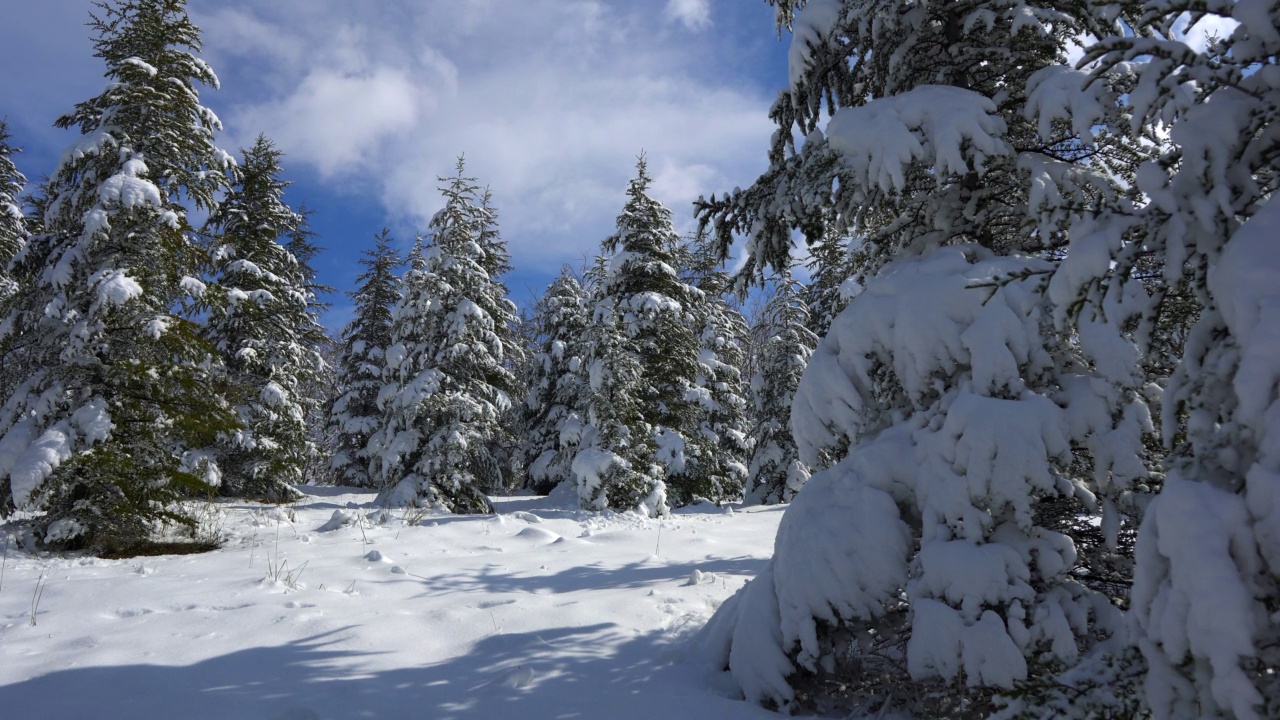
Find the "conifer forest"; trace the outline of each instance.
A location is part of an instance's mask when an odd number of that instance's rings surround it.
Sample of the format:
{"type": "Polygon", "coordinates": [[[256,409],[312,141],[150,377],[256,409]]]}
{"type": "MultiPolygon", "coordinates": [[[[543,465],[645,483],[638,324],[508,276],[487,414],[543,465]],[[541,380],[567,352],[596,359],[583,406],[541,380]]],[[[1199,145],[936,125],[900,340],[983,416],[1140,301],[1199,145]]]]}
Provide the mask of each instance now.
{"type": "MultiPolygon", "coordinates": [[[[411,232],[401,214],[334,238],[306,195],[292,137],[224,123],[209,102],[222,85],[209,59],[251,35],[250,10],[213,8],[203,0],[85,0],[82,28],[101,73],[96,91],[48,118],[63,149],[48,168],[25,163],[24,97],[0,96],[0,716],[55,718],[715,718],[1257,720],[1280,717],[1280,198],[1280,0],[757,0],[774,23],[750,30],[786,69],[750,122],[768,122],[758,144],[732,150],[761,162],[753,180],[702,167],[689,202],[674,203],[671,159],[624,132],[563,120],[566,159],[604,133],[630,156],[615,187],[571,184],[549,166],[536,198],[553,212],[607,197],[610,229],[584,239],[582,256],[520,241],[529,212],[504,212],[503,141],[453,149],[450,162],[396,177],[431,199],[411,232]],[[243,35],[201,31],[203,18],[235,19],[243,35]],[[337,246],[353,261],[327,262],[337,246]]],[[[592,34],[621,44],[632,20],[709,39],[743,10],[727,0],[572,1],[553,12],[583,13],[592,34]]],[[[518,11],[515,3],[459,1],[458,17],[518,11]]],[[[538,64],[498,54],[485,62],[538,64]]]]}

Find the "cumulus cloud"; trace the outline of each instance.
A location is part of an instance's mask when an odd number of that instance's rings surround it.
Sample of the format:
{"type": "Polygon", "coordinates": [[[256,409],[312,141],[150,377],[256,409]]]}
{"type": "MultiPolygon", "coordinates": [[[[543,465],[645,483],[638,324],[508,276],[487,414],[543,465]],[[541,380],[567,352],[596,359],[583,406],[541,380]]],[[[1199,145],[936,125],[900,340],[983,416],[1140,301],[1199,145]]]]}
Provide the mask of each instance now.
{"type": "Polygon", "coordinates": [[[402,137],[419,119],[419,88],[407,75],[387,67],[377,67],[368,72],[352,74],[327,68],[319,68],[305,76],[297,88],[278,103],[248,106],[238,112],[235,123],[242,128],[271,128],[273,135],[283,139],[292,155],[310,162],[326,178],[348,173],[376,170],[377,152],[388,143],[402,137]]]}
{"type": "Polygon", "coordinates": [[[435,176],[451,174],[454,157],[465,152],[469,173],[491,186],[516,263],[549,269],[593,251],[612,227],[639,152],[648,153],[657,196],[684,217],[696,196],[748,181],[762,168],[769,134],[768,93],[704,70],[723,64],[712,42],[688,44],[687,30],[707,28],[711,15],[706,0],[670,0],[664,17],[634,3],[597,0],[460,0],[448,3],[385,0],[374,7],[331,0],[279,0],[268,5],[237,0],[196,0],[192,5],[206,36],[206,51],[228,87],[255,85],[255,93],[231,97],[230,107],[217,107],[240,145],[262,130],[286,150],[291,167],[302,163],[330,182],[374,188],[391,217],[421,229],[441,203],[435,176]]]}

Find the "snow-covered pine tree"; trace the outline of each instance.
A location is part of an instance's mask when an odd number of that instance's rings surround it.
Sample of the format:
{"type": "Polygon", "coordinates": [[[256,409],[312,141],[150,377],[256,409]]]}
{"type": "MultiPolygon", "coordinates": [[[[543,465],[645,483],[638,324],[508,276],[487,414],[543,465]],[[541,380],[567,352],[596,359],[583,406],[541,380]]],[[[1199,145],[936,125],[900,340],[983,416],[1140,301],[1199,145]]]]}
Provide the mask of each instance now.
{"type": "MultiPolygon", "coordinates": [[[[1209,3],[1149,0],[1125,37],[1106,37],[1084,50],[1097,78],[1120,72],[1130,77],[1129,91],[1117,100],[1133,110],[1133,123],[1109,127],[1138,139],[1143,128],[1159,128],[1173,145],[1135,174],[1144,202],[1106,204],[1073,227],[1067,257],[1049,289],[1060,306],[1098,317],[1090,344],[1132,336],[1150,357],[1178,347],[1183,352],[1162,399],[1167,478],[1140,526],[1131,601],[1141,649],[1149,667],[1144,683],[1151,712],[1161,720],[1197,718],[1267,718],[1280,716],[1280,441],[1280,268],[1277,254],[1280,214],[1275,195],[1280,186],[1280,4],[1273,0],[1209,3]],[[1223,34],[1200,51],[1183,34],[1194,24],[1223,34]],[[1188,334],[1168,343],[1170,327],[1180,336],[1187,315],[1195,321],[1188,334]]],[[[1100,105],[1090,92],[1039,108],[1041,118],[1082,125],[1104,125],[1100,105]]],[[[1122,374],[1122,355],[1113,374],[1122,374]]]]}
{"type": "Polygon", "coordinates": [[[316,243],[317,234],[309,228],[313,211],[301,202],[296,212],[302,219],[302,225],[288,236],[284,247],[296,260],[296,284],[308,298],[309,311],[316,323],[302,339],[311,344],[322,363],[319,371],[299,376],[298,394],[305,409],[304,423],[308,443],[294,447],[305,484],[336,485],[336,475],[330,467],[338,435],[329,424],[329,411],[338,394],[337,375],[338,341],[319,320],[332,306],[320,297],[336,292],[334,287],[320,282],[314,260],[324,249],[316,243]]]}
{"type": "Polygon", "coordinates": [[[645,381],[639,353],[630,339],[615,305],[616,300],[603,292],[611,272],[607,256],[603,254],[596,258],[587,278],[590,293],[588,305],[593,311],[584,341],[587,388],[583,403],[585,420],[570,467],[577,488],[580,507],[589,510],[635,510],[651,517],[666,515],[669,509],[663,468],[653,460],[655,447],[652,427],[645,419],[641,405],[645,381]]]}
{"type": "MultiPolygon", "coordinates": [[[[20,197],[27,179],[21,174],[13,161],[13,156],[18,150],[9,144],[10,137],[7,122],[0,117],[0,313],[4,312],[5,305],[18,292],[19,284],[10,271],[10,263],[26,243],[28,235],[26,218],[20,204],[20,197]]],[[[24,350],[11,333],[0,347],[0,397],[7,398],[25,372],[23,356],[24,350]]],[[[0,481],[0,513],[4,513],[11,509],[11,496],[7,479],[0,481]]]]}
{"type": "MultiPolygon", "coordinates": [[[[767,265],[779,272],[788,265],[792,229],[801,229],[812,243],[828,232],[863,238],[857,271],[865,290],[851,301],[814,353],[792,406],[792,425],[802,461],[813,464],[848,447],[835,466],[813,475],[782,521],[772,564],[709,624],[706,648],[751,700],[827,710],[867,707],[898,708],[936,718],[991,713],[994,695],[1032,677],[1058,671],[1113,638],[1121,625],[1111,598],[1072,577],[1080,559],[1063,513],[1042,511],[1073,503],[1083,515],[1105,509],[1103,527],[1120,527],[1111,502],[1148,474],[1140,459],[1147,407],[1137,395],[1113,393],[1066,329],[1056,329],[1043,289],[1076,208],[1065,200],[1115,198],[1139,154],[1123,137],[1092,133],[1092,126],[1033,122],[1026,112],[1084,84],[1065,59],[1072,45],[1088,34],[1104,38],[1115,30],[1086,3],[992,2],[922,4],[897,0],[810,0],[794,19],[790,85],[773,108],[777,132],[769,171],[750,188],[701,205],[726,251],[736,231],[748,236],[746,282],[767,265]]],[[[779,1],[782,22],[796,3],[779,1]]]]}
{"type": "Polygon", "coordinates": [[[695,470],[699,446],[689,441],[700,436],[699,409],[690,394],[698,374],[699,339],[695,333],[696,319],[689,310],[702,294],[682,280],[677,266],[681,240],[672,226],[670,211],[647,194],[651,181],[643,155],[637,162],[637,176],[628,183],[627,200],[617,220],[617,232],[603,241],[602,251],[609,255],[607,270],[599,281],[598,294],[604,306],[601,317],[614,317],[638,362],[641,373],[636,403],[653,436],[654,458],[665,470],[668,499],[679,507],[700,497],[717,502],[724,499],[719,488],[695,470]]]}
{"type": "Polygon", "coordinates": [[[216,352],[180,308],[201,291],[199,254],[189,235],[186,208],[211,209],[234,161],[212,144],[218,118],[198,101],[197,82],[216,87],[214,72],[195,55],[201,42],[181,0],[122,0],[91,16],[96,55],[106,63],[109,85],[100,95],[79,105],[55,124],[82,132],[44,188],[42,228],[16,257],[17,271],[33,281],[7,309],[0,336],[32,338],[30,371],[0,410],[0,478],[8,479],[15,504],[40,509],[36,536],[49,546],[127,551],[151,539],[159,521],[194,522],[173,500],[193,492],[205,492],[218,481],[217,467],[199,452],[237,425],[219,387],[216,352]]]}
{"type": "Polygon", "coordinates": [[[528,389],[523,408],[524,416],[520,426],[524,429],[523,461],[530,488],[545,494],[571,476],[571,467],[583,426],[584,395],[588,387],[583,358],[587,333],[592,320],[587,309],[587,295],[570,267],[565,266],[537,303],[531,323],[537,341],[526,368],[525,384],[528,389]]]}
{"type": "Polygon", "coordinates": [[[521,320],[518,307],[507,298],[508,290],[500,279],[513,269],[507,245],[500,233],[497,210],[494,205],[491,188],[487,186],[481,191],[480,206],[484,220],[477,243],[481,249],[480,266],[498,286],[495,290],[508,310],[503,321],[496,323],[494,329],[504,348],[503,366],[512,381],[504,387],[509,400],[494,430],[483,464],[477,468],[480,487],[490,493],[507,493],[520,487],[524,483],[521,438],[517,432],[521,415],[519,399],[525,395],[519,372],[525,361],[523,340],[517,329],[521,320]]]}
{"type": "Polygon", "coordinates": [[[374,237],[374,247],[365,250],[360,263],[365,269],[357,278],[356,289],[347,293],[354,306],[354,318],[342,331],[340,352],[336,365],[338,394],[329,410],[329,424],[337,438],[330,466],[340,484],[362,487],[371,487],[377,485],[370,473],[369,441],[382,422],[382,413],[377,401],[383,382],[386,349],[392,345],[392,311],[401,298],[401,285],[397,271],[403,263],[387,228],[374,237]]]}
{"type": "Polygon", "coordinates": [[[290,252],[285,242],[310,253],[303,216],[289,208],[283,197],[288,183],[281,178],[280,151],[262,134],[250,148],[243,150],[243,162],[235,171],[233,186],[206,223],[212,242],[216,295],[205,326],[205,334],[223,356],[229,394],[241,418],[241,428],[218,444],[216,453],[223,475],[222,494],[282,500],[298,497],[291,485],[303,482],[302,469],[313,452],[305,420],[315,401],[303,394],[303,387],[316,382],[325,367],[318,348],[327,337],[318,320],[313,271],[290,252]]]}
{"type": "Polygon", "coordinates": [[[13,160],[13,156],[18,151],[9,143],[10,137],[7,122],[0,118],[0,301],[12,295],[17,289],[17,284],[10,274],[9,267],[11,261],[25,244],[27,235],[26,219],[20,205],[20,197],[27,179],[20,173],[13,160]]]}
{"type": "Polygon", "coordinates": [[[446,205],[430,221],[431,244],[417,243],[403,282],[404,295],[393,311],[392,346],[386,351],[386,383],[378,398],[384,414],[382,425],[369,442],[373,473],[385,487],[380,502],[438,506],[457,513],[492,512],[492,505],[482,491],[501,475],[497,451],[504,431],[501,425],[517,383],[506,362],[519,352],[511,327],[517,315],[502,283],[488,271],[505,265],[506,253],[494,225],[493,216],[473,178],[466,177],[461,157],[454,178],[441,178],[446,205]]]}
{"type": "Polygon", "coordinates": [[[748,435],[748,388],[743,379],[741,368],[745,363],[743,341],[748,331],[746,320],[726,299],[731,281],[707,235],[695,235],[681,250],[683,270],[689,285],[699,292],[692,296],[689,309],[695,318],[700,344],[698,359],[699,371],[691,391],[699,412],[699,434],[691,440],[698,448],[696,464],[691,470],[699,476],[694,485],[713,489],[706,497],[724,500],[740,498],[743,493],[751,447],[748,435]]]}
{"type": "Polygon", "coordinates": [[[790,426],[791,406],[803,372],[818,342],[818,337],[809,329],[810,315],[801,295],[801,288],[788,272],[773,279],[774,291],[757,321],[763,328],[762,335],[767,338],[762,350],[758,373],[752,378],[751,388],[755,422],[750,435],[753,448],[747,483],[747,501],[768,504],[790,502],[810,477],[810,470],[800,459],[790,426]]]}

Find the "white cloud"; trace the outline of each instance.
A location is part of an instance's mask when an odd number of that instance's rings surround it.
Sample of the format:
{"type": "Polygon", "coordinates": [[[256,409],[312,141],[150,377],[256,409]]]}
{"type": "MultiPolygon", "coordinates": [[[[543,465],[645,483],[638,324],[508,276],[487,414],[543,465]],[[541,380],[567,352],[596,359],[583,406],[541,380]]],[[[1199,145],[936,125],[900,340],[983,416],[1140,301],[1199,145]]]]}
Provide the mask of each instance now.
{"type": "MultiPolygon", "coordinates": [[[[671,33],[665,20],[629,3],[594,0],[524,0],[514,3],[479,0],[425,4],[409,0],[387,0],[371,7],[332,0],[280,0],[269,4],[220,2],[210,13],[196,17],[206,34],[206,53],[222,76],[230,106],[216,105],[235,141],[243,145],[261,130],[276,140],[287,154],[288,167],[311,167],[329,183],[376,189],[389,214],[401,224],[422,229],[441,202],[435,176],[451,174],[455,156],[466,152],[469,173],[491,185],[516,264],[547,271],[592,251],[611,230],[639,151],[648,152],[655,194],[687,222],[690,202],[699,195],[750,181],[763,167],[770,125],[764,91],[728,87],[721,78],[696,76],[693,70],[717,65],[710,43],[689,44],[682,27],[671,33]],[[232,87],[255,84],[255,92],[237,95],[232,87]]],[[[667,13],[688,28],[705,27],[711,18],[705,2],[672,1],[667,13]]]]}
{"type": "Polygon", "coordinates": [[[692,31],[699,31],[708,28],[711,24],[711,16],[709,0],[668,0],[665,11],[668,17],[679,21],[692,31]]]}
{"type": "Polygon", "coordinates": [[[376,170],[376,152],[389,142],[401,137],[419,118],[419,89],[411,79],[391,68],[380,67],[366,73],[350,74],[326,68],[318,68],[305,77],[294,92],[278,103],[251,106],[238,112],[235,119],[239,134],[269,128],[270,134],[281,139],[288,147],[290,154],[311,163],[326,178],[349,173],[376,170]]]}

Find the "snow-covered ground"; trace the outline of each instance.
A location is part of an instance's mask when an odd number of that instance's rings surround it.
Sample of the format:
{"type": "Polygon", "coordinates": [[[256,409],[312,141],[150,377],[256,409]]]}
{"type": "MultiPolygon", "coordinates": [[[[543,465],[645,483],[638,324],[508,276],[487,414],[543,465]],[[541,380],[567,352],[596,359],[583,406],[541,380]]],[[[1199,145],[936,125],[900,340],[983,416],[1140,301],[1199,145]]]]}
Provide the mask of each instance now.
{"type": "Polygon", "coordinates": [[[10,541],[0,594],[0,717],[151,719],[472,718],[777,718],[771,712],[717,695],[700,669],[683,662],[690,636],[721,602],[763,567],[771,551],[782,508],[696,509],[662,520],[560,509],[555,498],[497,498],[497,517],[413,516],[376,510],[370,494],[343,488],[303,488],[309,496],[290,507],[221,503],[212,514],[227,542],[209,554],[112,560],[27,554],[10,541]],[[44,586],[32,626],[32,602],[42,575],[44,586]]]}

